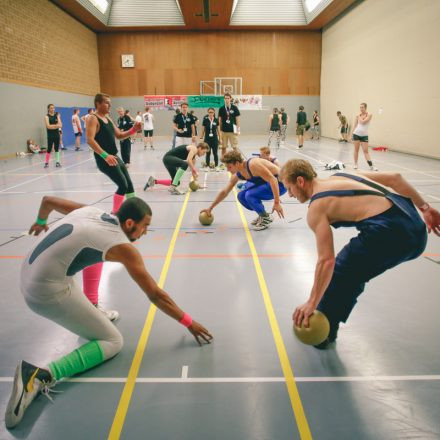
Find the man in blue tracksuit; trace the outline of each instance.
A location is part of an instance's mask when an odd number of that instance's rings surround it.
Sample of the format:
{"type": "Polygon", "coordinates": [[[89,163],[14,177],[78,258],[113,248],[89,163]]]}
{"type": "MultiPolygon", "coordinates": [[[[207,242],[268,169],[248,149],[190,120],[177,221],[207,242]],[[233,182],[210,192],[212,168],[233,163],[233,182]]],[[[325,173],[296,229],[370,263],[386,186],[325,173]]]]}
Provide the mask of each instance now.
{"type": "Polygon", "coordinates": [[[254,211],[258,214],[257,218],[250,223],[254,225],[254,230],[262,230],[267,229],[273,220],[270,214],[266,212],[262,200],[274,200],[272,212],[276,211],[280,218],[284,216],[280,200],[280,196],[286,192],[284,185],[279,181],[278,176],[280,170],[278,166],[271,162],[265,159],[254,157],[245,161],[240,152],[236,150],[232,150],[224,155],[222,160],[225,164],[228,170],[232,175],[227,185],[216,197],[209,208],[205,210],[210,216],[213,208],[223,200],[240,180],[248,181],[245,186],[239,193],[238,198],[241,204],[249,210],[254,211]]]}

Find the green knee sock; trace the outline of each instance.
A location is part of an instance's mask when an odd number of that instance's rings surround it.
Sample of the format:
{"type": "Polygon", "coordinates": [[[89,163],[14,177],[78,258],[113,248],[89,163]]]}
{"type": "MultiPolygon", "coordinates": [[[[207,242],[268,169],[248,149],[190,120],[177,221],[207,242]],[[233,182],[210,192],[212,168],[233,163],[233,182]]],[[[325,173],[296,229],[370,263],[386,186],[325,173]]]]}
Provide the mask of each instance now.
{"type": "Polygon", "coordinates": [[[180,182],[181,177],[182,177],[185,172],[185,170],[181,168],[178,168],[175,176],[172,182],[173,187],[174,186],[178,186],[180,182]]]}
{"type": "Polygon", "coordinates": [[[58,151],[59,152],[55,152],[55,154],[56,162],[60,162],[60,152],[58,151]]]}
{"type": "Polygon", "coordinates": [[[136,196],[135,192],[131,192],[133,193],[126,193],[125,195],[126,199],[128,199],[136,196]]]}
{"type": "Polygon", "coordinates": [[[64,377],[70,377],[83,372],[102,363],[104,360],[104,355],[101,347],[98,341],[90,341],[57,361],[50,363],[49,367],[54,379],[59,380],[64,377]]]}

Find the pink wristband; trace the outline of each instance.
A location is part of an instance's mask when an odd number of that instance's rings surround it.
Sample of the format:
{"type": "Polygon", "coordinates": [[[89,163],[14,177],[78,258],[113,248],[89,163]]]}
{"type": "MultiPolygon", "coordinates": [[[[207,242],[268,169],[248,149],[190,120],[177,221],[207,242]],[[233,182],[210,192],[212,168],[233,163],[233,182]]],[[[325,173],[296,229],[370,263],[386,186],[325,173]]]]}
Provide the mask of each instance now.
{"type": "Polygon", "coordinates": [[[132,135],[136,133],[136,130],[134,128],[134,127],[130,129],[129,134],[132,135]]]}
{"type": "Polygon", "coordinates": [[[186,313],[185,312],[181,320],[179,321],[183,326],[188,327],[192,324],[192,319],[190,315],[186,313]]]}

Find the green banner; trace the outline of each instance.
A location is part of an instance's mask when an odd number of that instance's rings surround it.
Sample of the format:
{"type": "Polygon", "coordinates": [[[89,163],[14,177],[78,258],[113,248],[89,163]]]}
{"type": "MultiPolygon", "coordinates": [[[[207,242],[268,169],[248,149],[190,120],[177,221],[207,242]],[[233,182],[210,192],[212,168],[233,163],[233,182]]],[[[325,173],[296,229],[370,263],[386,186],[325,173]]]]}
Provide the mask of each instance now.
{"type": "Polygon", "coordinates": [[[188,103],[190,108],[209,108],[207,107],[220,108],[224,104],[224,100],[223,96],[208,95],[204,95],[200,96],[187,96],[188,103]]]}

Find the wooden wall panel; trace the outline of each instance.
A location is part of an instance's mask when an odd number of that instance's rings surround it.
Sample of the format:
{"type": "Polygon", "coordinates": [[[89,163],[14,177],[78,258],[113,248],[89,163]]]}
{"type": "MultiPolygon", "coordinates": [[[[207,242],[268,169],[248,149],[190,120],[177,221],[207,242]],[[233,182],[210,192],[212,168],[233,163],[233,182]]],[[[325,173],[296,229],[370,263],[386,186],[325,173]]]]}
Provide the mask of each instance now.
{"type": "Polygon", "coordinates": [[[208,31],[206,32],[178,32],[156,33],[150,32],[106,34],[98,34],[98,44],[100,75],[102,91],[113,96],[137,96],[145,94],[199,94],[200,80],[211,80],[216,76],[237,76],[243,78],[243,94],[301,95],[319,95],[320,89],[321,45],[321,32],[301,31],[208,31]],[[133,53],[135,57],[135,68],[121,68],[121,57],[122,53],[133,53]]]}

